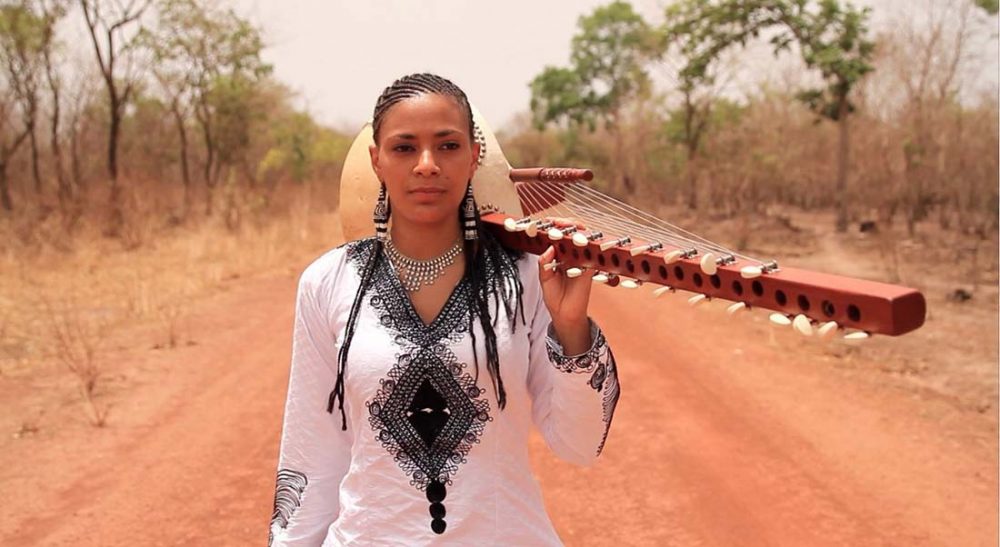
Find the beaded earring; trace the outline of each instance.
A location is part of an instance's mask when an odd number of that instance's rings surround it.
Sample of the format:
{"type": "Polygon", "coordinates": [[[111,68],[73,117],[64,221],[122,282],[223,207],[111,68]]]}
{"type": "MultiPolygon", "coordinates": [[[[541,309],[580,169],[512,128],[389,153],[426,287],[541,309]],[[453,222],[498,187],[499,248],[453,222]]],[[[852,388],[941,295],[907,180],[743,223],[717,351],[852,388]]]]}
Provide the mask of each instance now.
{"type": "Polygon", "coordinates": [[[478,219],[476,213],[476,206],[471,181],[467,187],[467,192],[463,202],[462,211],[463,232],[465,241],[478,239],[478,219]]]}
{"type": "Polygon", "coordinates": [[[388,240],[388,223],[391,211],[391,206],[388,199],[385,183],[382,182],[373,215],[373,219],[375,226],[376,238],[383,243],[388,240]]]}

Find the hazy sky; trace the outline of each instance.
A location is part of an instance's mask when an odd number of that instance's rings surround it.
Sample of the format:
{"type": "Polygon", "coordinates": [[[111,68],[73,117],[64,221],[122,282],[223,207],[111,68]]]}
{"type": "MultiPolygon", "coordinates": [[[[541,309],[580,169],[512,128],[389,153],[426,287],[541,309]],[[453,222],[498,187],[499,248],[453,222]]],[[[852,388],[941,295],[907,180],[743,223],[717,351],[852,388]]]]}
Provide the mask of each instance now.
{"type": "MultiPolygon", "coordinates": [[[[516,113],[528,109],[530,94],[528,84],[546,65],[566,65],[578,18],[610,0],[357,0],[235,0],[236,9],[263,28],[269,46],[263,56],[274,65],[276,77],[299,93],[303,105],[321,121],[351,132],[369,119],[376,98],[395,78],[412,72],[433,71],[451,79],[461,86],[495,129],[505,126],[516,113]]],[[[739,88],[782,70],[765,44],[741,53],[739,64],[744,75],[735,81],[739,88]]],[[[921,11],[942,3],[935,0],[858,0],[874,9],[873,31],[891,25],[904,9],[921,11]]],[[[977,44],[989,70],[973,75],[970,79],[992,91],[997,87],[997,44],[995,36],[988,44],[977,44]]],[[[633,0],[632,5],[650,22],[659,23],[665,0],[633,0]]],[[[786,66],[783,70],[798,73],[802,70],[786,66]]]]}
{"type": "Polygon", "coordinates": [[[504,125],[516,111],[527,109],[530,96],[528,82],[548,64],[568,64],[569,45],[578,17],[608,0],[465,1],[443,0],[236,0],[237,9],[263,26],[270,45],[264,57],[275,66],[275,75],[300,93],[308,109],[323,121],[343,128],[358,127],[368,119],[379,93],[396,78],[408,73],[431,71],[451,79],[463,88],[494,128],[504,125]]]}

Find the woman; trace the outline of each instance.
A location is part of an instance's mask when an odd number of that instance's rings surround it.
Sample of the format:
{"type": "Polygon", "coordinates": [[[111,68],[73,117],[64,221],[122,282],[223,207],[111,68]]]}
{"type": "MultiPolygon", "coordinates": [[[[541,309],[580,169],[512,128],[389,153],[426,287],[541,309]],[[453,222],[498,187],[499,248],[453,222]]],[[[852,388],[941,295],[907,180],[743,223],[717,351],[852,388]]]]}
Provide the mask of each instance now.
{"type": "Polygon", "coordinates": [[[532,422],[558,456],[583,465],[591,464],[602,450],[619,392],[614,359],[600,330],[587,317],[590,275],[570,279],[545,265],[555,260],[552,247],[538,257],[510,252],[481,228],[470,185],[481,152],[468,100],[459,87],[436,75],[417,74],[398,79],[378,98],[373,117],[372,167],[382,184],[375,216],[376,237],[351,242],[326,253],[307,268],[299,281],[290,378],[271,531],[271,545],[560,545],[530,471],[527,444],[532,422]]]}

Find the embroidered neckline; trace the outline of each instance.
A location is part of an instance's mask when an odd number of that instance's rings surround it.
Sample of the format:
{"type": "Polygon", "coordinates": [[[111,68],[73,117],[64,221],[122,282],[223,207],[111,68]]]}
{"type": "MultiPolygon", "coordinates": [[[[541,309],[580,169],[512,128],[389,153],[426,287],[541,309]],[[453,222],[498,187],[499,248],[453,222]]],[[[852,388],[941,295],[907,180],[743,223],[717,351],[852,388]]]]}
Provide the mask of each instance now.
{"type": "MultiPolygon", "coordinates": [[[[447,527],[444,501],[457,471],[475,445],[479,443],[487,423],[493,420],[485,388],[480,388],[450,347],[461,341],[469,329],[471,285],[464,276],[454,288],[437,316],[428,325],[423,322],[388,260],[380,260],[373,273],[370,295],[366,298],[377,316],[381,327],[393,335],[399,348],[395,362],[379,383],[378,391],[366,404],[369,424],[377,440],[390,455],[417,490],[423,492],[429,502],[430,528],[436,534],[443,534],[447,527]]],[[[365,265],[374,250],[373,240],[361,240],[349,248],[349,259],[356,264],[365,265]]]]}
{"type": "MultiPolygon", "coordinates": [[[[426,324],[416,311],[406,291],[388,260],[381,260],[373,273],[371,294],[367,297],[373,308],[379,312],[379,320],[382,326],[392,330],[413,344],[424,347],[429,346],[443,339],[457,341],[468,331],[469,315],[468,303],[471,289],[469,281],[464,277],[455,285],[446,301],[433,320],[426,324]]],[[[374,239],[356,241],[349,250],[349,259],[361,268],[374,250],[374,239]]]]}

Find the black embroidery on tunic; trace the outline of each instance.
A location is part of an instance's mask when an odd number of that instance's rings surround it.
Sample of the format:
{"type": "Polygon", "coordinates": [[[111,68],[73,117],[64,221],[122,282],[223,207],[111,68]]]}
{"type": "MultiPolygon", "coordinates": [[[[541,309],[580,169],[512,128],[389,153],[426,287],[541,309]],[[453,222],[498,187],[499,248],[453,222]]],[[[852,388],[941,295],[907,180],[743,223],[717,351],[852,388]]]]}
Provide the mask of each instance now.
{"type": "Polygon", "coordinates": [[[280,469],[277,474],[275,498],[269,533],[268,546],[273,543],[273,527],[276,522],[281,529],[286,528],[292,516],[301,503],[301,497],[308,483],[306,475],[300,472],[288,469],[280,469]]]}
{"type": "Polygon", "coordinates": [[[596,328],[592,328],[592,334],[595,338],[592,348],[585,353],[578,356],[567,356],[563,354],[561,348],[550,342],[546,344],[550,360],[558,370],[568,373],[592,373],[587,383],[595,390],[604,393],[603,400],[603,421],[605,425],[605,430],[597,450],[598,456],[602,452],[608,435],[616,406],[620,396],[620,389],[615,360],[613,355],[602,332],[596,328]]]}
{"type": "MultiPolygon", "coordinates": [[[[458,469],[474,446],[479,443],[487,422],[492,421],[488,401],[472,376],[465,371],[466,364],[459,362],[448,346],[462,340],[468,331],[468,293],[471,289],[466,279],[460,281],[432,324],[424,325],[387,261],[383,261],[374,273],[370,303],[383,327],[394,334],[401,351],[375,395],[367,404],[370,425],[379,441],[410,479],[410,484],[427,495],[432,531],[439,535],[446,530],[444,499],[458,469]]],[[[371,251],[370,242],[365,239],[349,250],[349,258],[362,265],[371,251]]]]}

